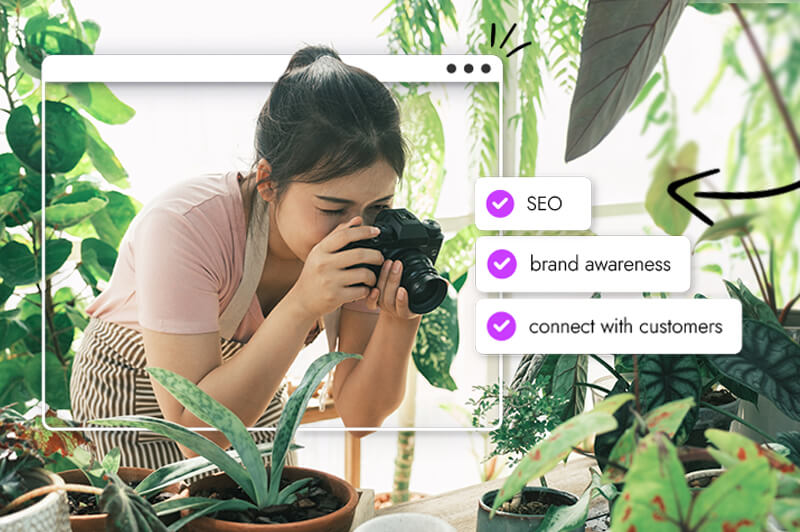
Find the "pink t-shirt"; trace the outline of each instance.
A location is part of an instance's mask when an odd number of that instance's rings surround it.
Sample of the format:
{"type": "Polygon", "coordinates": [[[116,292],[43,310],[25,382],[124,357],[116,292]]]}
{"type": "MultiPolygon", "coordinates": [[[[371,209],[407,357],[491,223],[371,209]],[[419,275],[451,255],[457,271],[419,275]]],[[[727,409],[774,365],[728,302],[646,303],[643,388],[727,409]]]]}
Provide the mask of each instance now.
{"type": "MultiPolygon", "coordinates": [[[[142,327],[160,332],[193,334],[219,331],[218,319],[232,298],[242,279],[246,238],[245,214],[236,171],[223,174],[207,174],[177,182],[161,192],[140,211],[131,223],[121,242],[118,257],[108,287],[87,307],[87,314],[96,318],[120,324],[141,332],[142,327]]],[[[232,338],[246,343],[264,320],[258,297],[254,294],[249,308],[232,338]]],[[[379,309],[371,310],[361,301],[344,304],[342,308],[377,313],[379,309]]]]}

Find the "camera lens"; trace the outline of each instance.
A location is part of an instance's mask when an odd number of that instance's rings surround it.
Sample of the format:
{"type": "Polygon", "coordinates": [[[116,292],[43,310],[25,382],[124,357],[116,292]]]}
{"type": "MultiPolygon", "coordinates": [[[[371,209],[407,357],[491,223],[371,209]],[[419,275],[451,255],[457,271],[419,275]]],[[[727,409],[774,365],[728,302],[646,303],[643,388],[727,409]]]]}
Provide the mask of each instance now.
{"type": "Polygon", "coordinates": [[[404,272],[401,285],[407,289],[409,296],[409,309],[413,312],[419,314],[427,313],[438,307],[447,295],[447,282],[436,271],[428,257],[419,251],[407,251],[402,257],[404,272]]]}

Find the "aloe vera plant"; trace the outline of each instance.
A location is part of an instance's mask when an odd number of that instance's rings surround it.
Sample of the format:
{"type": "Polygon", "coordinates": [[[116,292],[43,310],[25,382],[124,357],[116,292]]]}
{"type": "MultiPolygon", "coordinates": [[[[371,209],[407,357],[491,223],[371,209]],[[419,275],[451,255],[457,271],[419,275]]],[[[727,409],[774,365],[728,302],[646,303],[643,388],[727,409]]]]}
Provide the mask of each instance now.
{"type": "MultiPolygon", "coordinates": [[[[200,497],[191,497],[166,501],[153,505],[158,515],[191,508],[192,513],[170,525],[169,530],[178,530],[188,522],[200,516],[223,510],[262,509],[281,504],[291,504],[296,498],[296,494],[311,482],[310,478],[297,480],[280,490],[280,483],[287,452],[312,394],[327,373],[340,362],[348,358],[361,358],[361,355],[339,352],[329,352],[313,362],[304,375],[300,384],[287,402],[278,423],[271,449],[270,473],[268,477],[261,456],[262,452],[253,440],[242,421],[232,412],[186,378],[163,368],[147,368],[148,373],[183,405],[189,411],[204,422],[223,433],[230,442],[236,454],[226,452],[211,440],[180,425],[166,420],[145,416],[123,416],[91,420],[95,425],[142,428],[165,436],[190,449],[228,475],[242,490],[250,500],[232,499],[223,500],[200,497]]],[[[179,473],[178,469],[198,467],[205,462],[190,463],[189,463],[147,478],[138,486],[142,493],[148,493],[167,482],[175,482],[179,475],[190,476],[194,474],[179,473]]]]}

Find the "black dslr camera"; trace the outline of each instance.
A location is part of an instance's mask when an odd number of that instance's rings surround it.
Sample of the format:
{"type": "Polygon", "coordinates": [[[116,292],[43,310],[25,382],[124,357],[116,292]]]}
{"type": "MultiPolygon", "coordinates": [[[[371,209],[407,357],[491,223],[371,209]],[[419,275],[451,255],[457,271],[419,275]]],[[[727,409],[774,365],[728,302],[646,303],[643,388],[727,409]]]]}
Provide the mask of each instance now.
{"type": "MultiPolygon", "coordinates": [[[[380,250],[386,260],[400,260],[403,265],[400,286],[406,288],[409,296],[409,309],[416,314],[428,313],[438,307],[447,295],[447,281],[439,275],[433,266],[442,245],[443,237],[440,226],[435,220],[429,219],[422,222],[414,215],[404,208],[380,210],[372,224],[382,231],[374,238],[351,242],[339,251],[362,247],[380,250]]],[[[381,265],[359,264],[351,267],[366,267],[375,273],[377,278],[380,274],[381,265]]]]}

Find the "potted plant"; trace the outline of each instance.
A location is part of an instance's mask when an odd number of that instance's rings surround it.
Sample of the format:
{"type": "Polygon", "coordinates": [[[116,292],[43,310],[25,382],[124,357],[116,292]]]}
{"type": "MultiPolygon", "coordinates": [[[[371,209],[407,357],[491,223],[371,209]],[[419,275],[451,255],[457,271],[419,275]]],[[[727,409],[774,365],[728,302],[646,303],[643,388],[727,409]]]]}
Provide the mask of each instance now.
{"type": "Polygon", "coordinates": [[[320,381],[333,367],[346,358],[361,358],[357,355],[338,352],[331,352],[314,361],[306,372],[299,386],[288,400],[277,426],[268,474],[255,443],[244,425],[237,416],[184,377],[160,368],[147,368],[150,375],[196,416],[225,435],[240,458],[240,463],[207,438],[170,421],[144,416],[124,416],[91,421],[95,424],[143,428],[163,435],[190,449],[218,467],[222,472],[191,484],[185,492],[188,498],[158,504],[171,510],[180,507],[183,511],[183,517],[169,526],[169,530],[178,530],[185,525],[187,530],[275,530],[347,532],[350,528],[358,498],[355,489],[343,480],[323,472],[295,467],[284,467],[286,454],[310,398],[320,381]]]}
{"type": "Polygon", "coordinates": [[[79,437],[55,436],[51,439],[44,433],[35,430],[36,420],[27,420],[9,406],[0,410],[0,529],[9,532],[26,532],[33,529],[43,529],[58,532],[69,531],[67,502],[63,490],[64,480],[43,468],[54,459],[53,454],[58,451],[68,454],[70,449],[79,443],[79,437]],[[40,488],[57,487],[58,491],[42,492],[40,488]]]}

